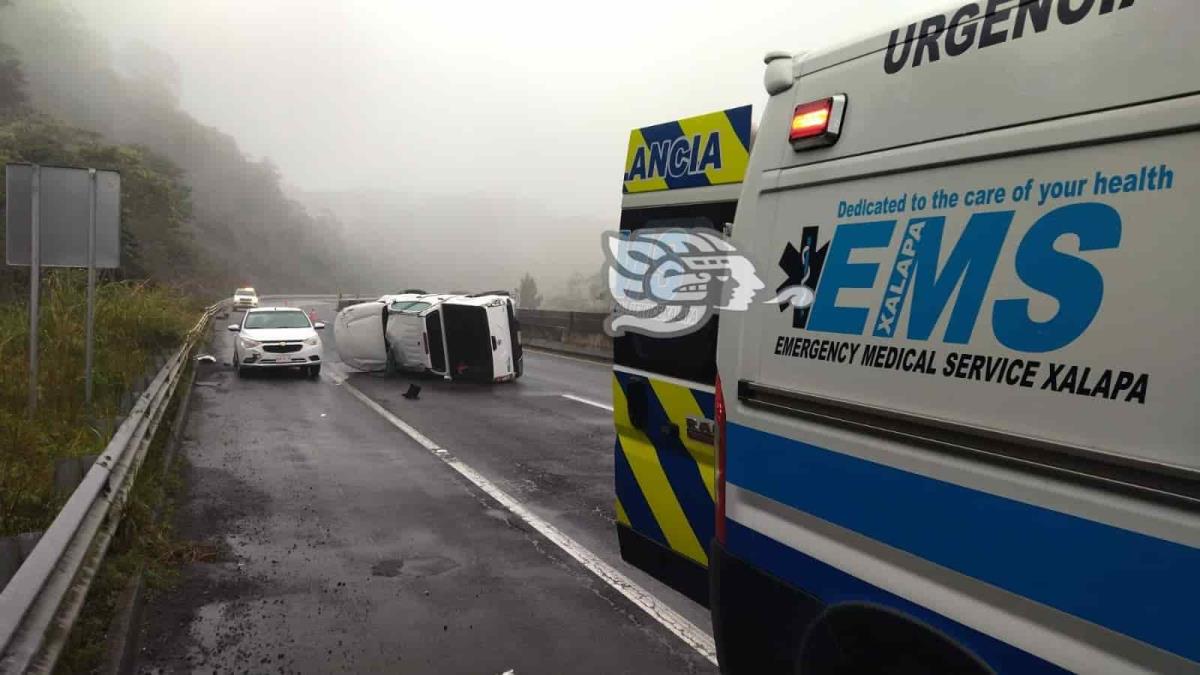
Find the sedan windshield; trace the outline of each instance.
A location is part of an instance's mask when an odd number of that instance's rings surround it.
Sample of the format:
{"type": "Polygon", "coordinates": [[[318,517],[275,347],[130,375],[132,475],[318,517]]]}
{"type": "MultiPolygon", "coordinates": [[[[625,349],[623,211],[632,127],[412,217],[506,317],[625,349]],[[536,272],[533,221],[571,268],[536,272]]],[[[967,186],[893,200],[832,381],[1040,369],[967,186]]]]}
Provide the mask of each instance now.
{"type": "Polygon", "coordinates": [[[246,316],[243,329],[272,329],[295,328],[309,328],[311,324],[307,316],[302,311],[274,311],[270,312],[252,312],[246,316]]]}

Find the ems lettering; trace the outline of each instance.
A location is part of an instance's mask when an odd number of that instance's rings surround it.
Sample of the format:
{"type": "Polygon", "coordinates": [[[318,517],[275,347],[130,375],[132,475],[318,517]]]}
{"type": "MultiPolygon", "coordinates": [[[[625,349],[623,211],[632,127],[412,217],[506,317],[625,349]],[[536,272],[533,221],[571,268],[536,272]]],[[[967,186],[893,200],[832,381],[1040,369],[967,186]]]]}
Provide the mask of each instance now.
{"type": "Polygon", "coordinates": [[[648,146],[640,146],[635,150],[629,170],[624,177],[624,181],[643,180],[658,178],[682,178],[688,176],[703,175],[708,168],[717,169],[722,168],[720,133],[712,132],[705,137],[698,134],[690,137],[682,136],[671,139],[650,142],[648,146]]]}
{"type": "Polygon", "coordinates": [[[1028,231],[1018,247],[1014,263],[1017,276],[1029,287],[1053,298],[1058,304],[1057,312],[1043,322],[1031,318],[1029,298],[1012,298],[997,300],[993,307],[993,327],[996,339],[1006,347],[1019,351],[1041,353],[1059,349],[1071,343],[1086,331],[1099,310],[1104,292],[1104,280],[1100,271],[1086,259],[1055,249],[1056,244],[1063,238],[1077,238],[1079,253],[1117,248],[1121,242],[1122,224],[1119,213],[1109,205],[1098,203],[1078,203],[1061,207],[1042,216],[1028,231]]]}
{"type": "Polygon", "coordinates": [[[941,255],[945,217],[928,218],[923,240],[917,250],[917,262],[907,334],[908,339],[928,340],[956,288],[957,297],[942,339],[948,343],[967,344],[970,340],[1005,239],[1014,216],[1014,211],[974,213],[940,270],[937,265],[941,255]]]}
{"type": "MultiPolygon", "coordinates": [[[[949,311],[943,333],[937,338],[946,343],[969,344],[1015,216],[1012,210],[973,213],[955,242],[945,242],[945,216],[914,218],[905,223],[871,326],[874,338],[891,339],[901,332],[901,318],[907,316],[905,338],[927,342],[949,311]]],[[[1049,296],[1057,305],[1054,316],[1036,321],[1030,307],[1033,297],[1001,297],[992,304],[992,327],[996,340],[1009,349],[1030,353],[1052,352],[1073,342],[1087,330],[1100,309],[1104,291],[1103,274],[1083,256],[1090,252],[1119,247],[1123,223],[1114,208],[1100,203],[1076,203],[1057,208],[1036,220],[1017,244],[1012,261],[1017,278],[1038,297],[1049,296]],[[1078,255],[1067,248],[1078,241],[1078,255]]],[[[870,261],[871,250],[891,247],[898,220],[839,224],[830,243],[806,328],[812,331],[862,335],[871,316],[868,308],[838,301],[843,290],[877,288],[880,263],[870,261]]]]}
{"type": "Polygon", "coordinates": [[[814,331],[861,335],[866,325],[869,312],[867,308],[842,306],[837,303],[839,292],[844,289],[874,288],[879,263],[851,263],[851,251],[886,247],[890,244],[896,224],[895,220],[838,225],[824,261],[822,275],[807,323],[807,328],[814,331]]]}
{"type": "Polygon", "coordinates": [[[948,15],[940,14],[892,31],[888,46],[884,53],[884,69],[887,74],[897,74],[905,68],[933,64],[942,59],[960,56],[975,48],[982,49],[1050,30],[1054,25],[1070,26],[1095,16],[1107,15],[1114,11],[1132,7],[1136,0],[1022,0],[1019,4],[1014,0],[989,0],[967,3],[948,15]]]}
{"type": "Polygon", "coordinates": [[[876,337],[892,337],[895,329],[895,323],[901,311],[908,289],[916,254],[916,247],[925,224],[927,220],[912,220],[909,224],[898,253],[889,282],[885,290],[884,299],[877,315],[876,326],[872,334],[876,337]]]}

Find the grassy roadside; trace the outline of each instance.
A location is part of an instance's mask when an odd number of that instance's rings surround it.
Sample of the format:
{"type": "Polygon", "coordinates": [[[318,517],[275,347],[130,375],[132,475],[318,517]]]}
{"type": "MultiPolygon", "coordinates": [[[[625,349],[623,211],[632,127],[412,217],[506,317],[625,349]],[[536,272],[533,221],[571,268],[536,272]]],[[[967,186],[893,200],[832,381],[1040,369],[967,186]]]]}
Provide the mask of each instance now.
{"type": "MultiPolygon", "coordinates": [[[[167,465],[167,450],[173,430],[171,426],[184,394],[182,387],[166,411],[132,488],[122,518],[55,669],[56,673],[95,673],[104,665],[110,637],[108,631],[129,587],[138,575],[142,575],[144,594],[168,590],[176,579],[181,564],[203,559],[212,552],[177,539],[173,530],[175,498],[182,493],[182,457],[177,455],[171,465],[167,465]]],[[[190,373],[185,371],[183,382],[190,382],[190,373]]]]}
{"type": "MultiPolygon", "coordinates": [[[[28,340],[28,307],[22,303],[0,304],[0,536],[44,529],[54,518],[67,496],[57,494],[52,483],[56,459],[99,453],[107,442],[123,404],[166,351],[175,349],[203,311],[197,302],[170,288],[127,282],[102,284],[97,289],[93,407],[84,408],[83,377],[86,296],[84,275],[78,271],[54,270],[43,281],[40,339],[40,410],[32,420],[26,417],[28,340]]],[[[177,543],[171,533],[171,495],[179,490],[179,473],[165,466],[164,450],[171,433],[170,425],[181,397],[178,393],[167,411],[131,491],[121,522],[55,671],[67,673],[95,672],[104,657],[106,633],[125,587],[141,573],[149,590],[161,588],[170,583],[178,562],[198,555],[188,546],[177,543]]]]}
{"type": "Polygon", "coordinates": [[[171,289],[130,282],[102,284],[97,289],[95,337],[94,406],[88,411],[83,404],[85,313],[86,306],[85,277],[79,270],[54,270],[43,281],[40,339],[39,413],[31,420],[26,417],[28,377],[28,308],[23,302],[0,305],[0,537],[46,528],[66,498],[55,493],[53,479],[56,459],[100,453],[107,442],[112,420],[120,414],[122,396],[128,396],[164,351],[178,346],[202,311],[196,302],[171,289]]]}

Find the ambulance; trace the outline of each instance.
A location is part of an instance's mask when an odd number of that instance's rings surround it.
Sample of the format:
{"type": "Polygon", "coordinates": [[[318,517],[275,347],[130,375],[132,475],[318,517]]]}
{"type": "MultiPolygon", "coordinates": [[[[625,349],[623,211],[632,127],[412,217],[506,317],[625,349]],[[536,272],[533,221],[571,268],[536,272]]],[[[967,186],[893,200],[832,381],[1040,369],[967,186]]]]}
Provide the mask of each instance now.
{"type": "Polygon", "coordinates": [[[506,293],[446,294],[416,292],[385,296],[384,300],[356,304],[342,310],[335,318],[335,335],[338,354],[344,363],[358,370],[371,371],[399,370],[443,376],[444,378],[482,382],[511,382],[523,374],[523,354],[514,302],[506,293]]]}
{"type": "MultiPolygon", "coordinates": [[[[616,527],[622,559],[661,579],[700,603],[706,602],[708,591],[708,546],[713,534],[715,492],[713,418],[717,322],[715,316],[696,332],[678,337],[658,337],[629,332],[614,338],[613,393],[615,440],[616,527]]],[[[622,235],[663,227],[724,233],[732,223],[751,144],[751,107],[745,106],[633,130],[628,145],[620,221],[622,235]]]]}
{"type": "MultiPolygon", "coordinates": [[[[685,549],[711,569],[710,605],[721,667],[725,673],[1200,673],[1200,113],[1200,2],[1188,0],[1068,0],[960,2],[863,40],[801,55],[768,54],[764,83],[769,93],[737,207],[732,242],[754,261],[770,295],[743,312],[722,312],[717,338],[715,526],[707,557],[694,555],[703,531],[685,549]]],[[[667,426],[652,371],[629,356],[651,353],[628,346],[617,352],[622,405],[636,376],[646,383],[640,440],[667,426]]],[[[626,513],[646,523],[654,495],[627,487],[620,497],[626,513]]],[[[680,389],[713,377],[702,358],[703,372],[665,372],[680,389]]],[[[643,439],[633,447],[663,456],[667,451],[643,439]]]]}

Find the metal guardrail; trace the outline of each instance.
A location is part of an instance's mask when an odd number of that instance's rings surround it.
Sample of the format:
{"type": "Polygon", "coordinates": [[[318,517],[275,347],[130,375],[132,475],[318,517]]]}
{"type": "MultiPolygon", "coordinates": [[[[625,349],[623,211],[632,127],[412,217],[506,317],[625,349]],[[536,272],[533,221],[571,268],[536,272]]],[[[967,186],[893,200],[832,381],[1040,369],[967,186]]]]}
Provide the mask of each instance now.
{"type": "Polygon", "coordinates": [[[517,316],[520,323],[522,340],[526,346],[604,359],[612,359],[613,340],[604,333],[604,321],[607,317],[607,313],[530,309],[518,309],[517,316]]]}
{"type": "Polygon", "coordinates": [[[130,413],[24,562],[0,593],[0,673],[48,673],[53,669],[115,532],[133,482],[196,344],[224,302],[208,307],[174,356],[163,366],[135,404],[130,413]]]}

